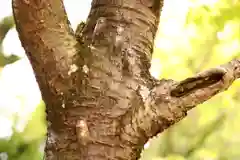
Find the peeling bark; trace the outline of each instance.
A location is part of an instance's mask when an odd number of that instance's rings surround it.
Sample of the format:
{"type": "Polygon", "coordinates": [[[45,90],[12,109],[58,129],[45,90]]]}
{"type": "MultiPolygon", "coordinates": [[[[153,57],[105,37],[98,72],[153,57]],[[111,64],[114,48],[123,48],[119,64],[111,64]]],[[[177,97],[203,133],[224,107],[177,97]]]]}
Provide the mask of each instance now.
{"type": "Polygon", "coordinates": [[[160,12],[163,5],[163,0],[133,0],[129,1],[117,0],[93,0],[91,9],[86,24],[80,26],[75,34],[71,29],[61,0],[37,0],[33,1],[21,0],[13,0],[13,11],[19,37],[31,63],[44,100],[47,107],[48,132],[45,153],[45,160],[65,159],[70,160],[136,160],[139,156],[144,143],[149,139],[183,118],[187,115],[187,111],[229,87],[234,80],[240,77],[240,60],[234,60],[227,64],[198,74],[194,77],[179,82],[163,79],[159,81],[153,78],[149,73],[150,61],[153,48],[153,44],[159,21],[160,12]]]}

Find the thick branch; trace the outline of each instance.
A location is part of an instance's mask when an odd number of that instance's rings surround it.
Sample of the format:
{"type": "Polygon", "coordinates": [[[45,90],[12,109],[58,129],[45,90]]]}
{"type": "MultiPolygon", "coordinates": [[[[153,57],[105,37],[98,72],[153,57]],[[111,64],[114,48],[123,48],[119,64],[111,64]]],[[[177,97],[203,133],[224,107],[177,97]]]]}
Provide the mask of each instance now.
{"type": "MultiPolygon", "coordinates": [[[[104,58],[105,63],[109,62],[112,66],[113,71],[116,67],[118,73],[120,71],[123,76],[130,77],[137,80],[142,83],[150,78],[150,74],[148,70],[150,66],[150,62],[154,41],[159,22],[160,12],[163,5],[163,0],[131,0],[127,1],[121,0],[93,0],[91,10],[85,27],[82,33],[75,33],[83,36],[84,41],[91,44],[92,52],[98,52],[93,54],[98,61],[102,61],[99,53],[99,51],[104,58]]],[[[98,68],[101,66],[94,66],[98,68]]],[[[109,71],[109,68],[105,69],[109,71]]]]}
{"type": "Polygon", "coordinates": [[[174,124],[182,119],[187,116],[187,111],[206,101],[215,95],[229,88],[233,81],[240,78],[240,60],[234,60],[226,64],[200,73],[193,77],[184,80],[180,82],[176,82],[171,80],[161,80],[157,86],[152,89],[145,101],[143,99],[143,104],[138,105],[141,106],[133,112],[132,111],[131,117],[124,121],[125,127],[122,135],[123,139],[136,139],[136,141],[132,143],[145,143],[147,139],[161,132],[165,129],[174,124]],[[145,142],[143,139],[139,140],[138,137],[146,137],[145,142]],[[137,131],[139,132],[133,132],[133,130],[137,131]]]}
{"type": "Polygon", "coordinates": [[[19,34],[19,37],[35,72],[36,77],[43,95],[44,100],[49,93],[45,93],[48,87],[56,90],[59,94],[64,92],[64,86],[68,83],[69,73],[74,65],[76,65],[78,57],[77,42],[75,39],[73,31],[70,27],[69,24],[62,0],[48,0],[44,1],[40,0],[33,1],[19,0],[13,0],[13,12],[17,30],[19,34]],[[47,80],[50,84],[45,84],[47,80]]]}
{"type": "MultiPolygon", "coordinates": [[[[13,12],[17,30],[22,44],[31,63],[42,94],[43,99],[46,104],[46,108],[48,123],[48,138],[45,150],[46,159],[57,159],[60,157],[64,159],[69,159],[75,157],[79,157],[80,152],[76,150],[76,145],[74,149],[67,147],[60,142],[76,144],[75,138],[75,131],[71,124],[65,122],[66,118],[70,117],[64,109],[66,107],[71,107],[74,99],[78,99],[80,90],[78,86],[82,81],[82,59],[79,55],[79,45],[75,38],[73,31],[70,27],[62,0],[13,0],[13,12]],[[53,157],[56,152],[60,154],[53,157]]],[[[76,123],[72,119],[71,123],[76,123]]]]}

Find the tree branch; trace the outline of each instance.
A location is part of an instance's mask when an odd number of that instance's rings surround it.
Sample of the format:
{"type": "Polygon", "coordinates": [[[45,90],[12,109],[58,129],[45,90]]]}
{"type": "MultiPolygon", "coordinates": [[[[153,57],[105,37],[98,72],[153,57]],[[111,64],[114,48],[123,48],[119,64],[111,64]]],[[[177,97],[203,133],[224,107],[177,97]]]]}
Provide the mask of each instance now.
{"type": "Polygon", "coordinates": [[[64,85],[71,85],[67,79],[70,78],[69,74],[74,66],[77,71],[77,67],[81,61],[79,61],[77,41],[75,39],[73,31],[70,27],[65,10],[63,4],[62,0],[52,0],[42,1],[38,0],[34,1],[17,0],[13,0],[12,4],[16,28],[19,34],[19,37],[34,70],[38,82],[43,95],[44,100],[48,94],[49,96],[49,87],[53,91],[61,94],[65,92],[64,85]]]}
{"type": "MultiPolygon", "coordinates": [[[[148,82],[150,77],[149,70],[154,41],[159,22],[160,12],[163,5],[163,0],[133,0],[129,1],[119,0],[114,1],[110,0],[93,0],[91,10],[82,33],[76,33],[77,37],[82,36],[84,42],[90,44],[94,57],[98,59],[98,62],[102,61],[98,53],[104,54],[104,61],[108,60],[112,66],[111,69],[117,68],[116,72],[120,71],[123,76],[130,77],[144,84],[143,79],[148,82]]],[[[109,68],[105,69],[109,71],[109,68]]]]}
{"type": "MultiPolygon", "coordinates": [[[[49,152],[51,146],[54,146],[54,151],[61,151],[65,157],[60,158],[79,156],[79,151],[78,155],[74,155],[75,150],[63,147],[59,141],[71,141],[71,139],[74,135],[74,130],[72,126],[64,123],[67,112],[63,111],[65,107],[71,106],[74,98],[79,97],[79,93],[76,93],[80,90],[77,86],[81,83],[83,70],[82,71],[83,59],[79,50],[80,47],[70,26],[62,0],[13,0],[12,3],[14,18],[19,37],[34,70],[35,76],[42,94],[42,97],[46,105],[47,118],[48,122],[48,137],[45,150],[47,159],[52,157],[52,152],[49,152]],[[56,144],[52,145],[52,139],[54,134],[56,144]],[[72,132],[62,132],[65,130],[69,131],[69,127],[72,132]]],[[[75,120],[70,122],[75,123],[75,120]]]]}
{"type": "Polygon", "coordinates": [[[160,80],[156,86],[152,89],[145,100],[143,98],[143,103],[138,105],[138,108],[134,108],[132,112],[125,117],[123,123],[125,124],[125,128],[123,130],[122,138],[127,140],[131,139],[135,139],[137,141],[132,141],[132,143],[137,144],[141,144],[145,143],[147,139],[161,132],[165,129],[179,121],[184,118],[189,110],[206,101],[215,95],[229,88],[233,81],[240,78],[240,60],[233,60],[226,64],[200,73],[193,77],[185,79],[185,80],[178,82],[171,80],[160,80]],[[138,137],[146,137],[139,140],[138,137]]]}

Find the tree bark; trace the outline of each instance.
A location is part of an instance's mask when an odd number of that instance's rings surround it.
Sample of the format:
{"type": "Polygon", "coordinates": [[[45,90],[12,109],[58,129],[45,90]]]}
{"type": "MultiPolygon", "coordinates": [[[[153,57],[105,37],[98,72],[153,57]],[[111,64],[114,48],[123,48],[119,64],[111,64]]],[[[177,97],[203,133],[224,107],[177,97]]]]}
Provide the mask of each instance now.
{"type": "Polygon", "coordinates": [[[217,68],[200,73],[195,76],[179,82],[163,79],[159,81],[153,78],[149,71],[151,55],[155,36],[159,22],[160,12],[163,5],[163,0],[93,0],[91,10],[85,25],[81,25],[80,29],[74,34],[69,24],[62,0],[13,0],[13,12],[19,37],[31,63],[47,109],[48,130],[45,154],[46,160],[121,160],[136,160],[139,156],[144,144],[150,137],[154,136],[186,116],[188,110],[207,100],[216,94],[228,88],[234,80],[240,77],[240,60],[234,60],[217,68]]]}

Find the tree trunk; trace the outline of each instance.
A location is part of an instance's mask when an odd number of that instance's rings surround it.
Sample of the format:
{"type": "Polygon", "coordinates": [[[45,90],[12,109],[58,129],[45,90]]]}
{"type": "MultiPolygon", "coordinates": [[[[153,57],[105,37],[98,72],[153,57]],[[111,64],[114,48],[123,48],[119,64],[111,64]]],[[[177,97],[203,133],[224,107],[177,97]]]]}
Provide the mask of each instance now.
{"type": "Polygon", "coordinates": [[[45,152],[45,160],[52,160],[134,160],[138,159],[144,144],[150,137],[154,136],[186,116],[188,110],[205,101],[221,91],[228,88],[234,80],[240,77],[240,60],[234,60],[227,64],[198,74],[194,77],[178,82],[163,79],[159,81],[153,78],[149,72],[150,62],[154,39],[158,26],[161,9],[163,5],[163,0],[93,0],[91,10],[85,25],[81,25],[75,34],[69,24],[62,0],[13,0],[13,12],[19,37],[31,63],[44,100],[47,108],[48,131],[45,152]]]}

